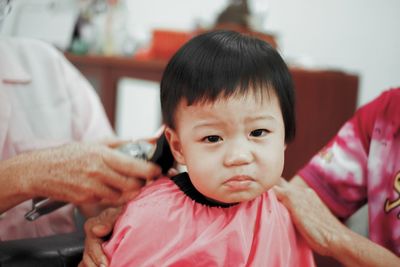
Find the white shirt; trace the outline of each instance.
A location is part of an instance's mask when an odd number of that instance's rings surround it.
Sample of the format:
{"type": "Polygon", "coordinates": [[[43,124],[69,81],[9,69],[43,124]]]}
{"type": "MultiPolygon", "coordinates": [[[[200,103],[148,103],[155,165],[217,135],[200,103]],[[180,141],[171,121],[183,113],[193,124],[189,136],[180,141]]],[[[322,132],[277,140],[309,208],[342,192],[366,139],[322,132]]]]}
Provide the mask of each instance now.
{"type": "MultiPolygon", "coordinates": [[[[90,85],[77,70],[54,48],[40,41],[18,38],[0,37],[0,160],[4,160],[23,152],[60,145],[74,141],[93,141],[114,135],[112,129],[107,119],[103,108],[96,93],[90,85]]],[[[31,209],[31,201],[27,201],[2,214],[0,218],[0,240],[34,237],[70,232],[75,229],[73,217],[73,207],[69,205],[62,208],[33,222],[24,220],[24,214],[31,209]]]]}

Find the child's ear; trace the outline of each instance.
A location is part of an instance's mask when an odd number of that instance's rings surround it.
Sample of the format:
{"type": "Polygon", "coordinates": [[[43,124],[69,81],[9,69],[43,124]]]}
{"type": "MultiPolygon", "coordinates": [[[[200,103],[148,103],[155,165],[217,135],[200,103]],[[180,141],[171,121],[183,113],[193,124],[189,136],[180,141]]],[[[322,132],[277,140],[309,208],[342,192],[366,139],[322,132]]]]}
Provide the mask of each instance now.
{"type": "Polygon", "coordinates": [[[166,127],[165,132],[165,136],[168,142],[172,153],[175,159],[179,164],[184,165],[185,165],[185,162],[184,155],[183,155],[181,143],[176,132],[172,129],[168,127],[166,127]]]}

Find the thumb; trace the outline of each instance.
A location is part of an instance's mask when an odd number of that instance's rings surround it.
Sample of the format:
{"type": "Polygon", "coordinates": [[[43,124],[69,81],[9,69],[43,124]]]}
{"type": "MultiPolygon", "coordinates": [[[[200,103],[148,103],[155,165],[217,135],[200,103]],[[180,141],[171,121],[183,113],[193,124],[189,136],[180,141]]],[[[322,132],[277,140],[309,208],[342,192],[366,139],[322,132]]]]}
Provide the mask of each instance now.
{"type": "Polygon", "coordinates": [[[91,232],[98,237],[102,237],[106,236],[111,233],[118,216],[121,212],[122,211],[121,207],[111,207],[102,211],[99,216],[93,218],[92,217],[93,221],[87,223],[91,225],[91,232]]]}
{"type": "Polygon", "coordinates": [[[276,195],[278,199],[278,200],[282,201],[286,196],[288,189],[289,185],[287,181],[283,178],[281,177],[278,183],[272,188],[276,195]]]}
{"type": "Polygon", "coordinates": [[[111,228],[113,228],[108,224],[96,224],[98,225],[94,225],[91,230],[92,230],[92,232],[95,236],[100,238],[105,236],[107,235],[111,232],[111,228]]]}
{"type": "Polygon", "coordinates": [[[281,177],[280,178],[278,184],[278,186],[285,188],[287,187],[289,183],[288,182],[285,178],[281,177]]]}
{"type": "Polygon", "coordinates": [[[100,140],[99,143],[106,146],[111,148],[115,148],[121,145],[133,141],[131,140],[123,140],[113,137],[108,137],[110,138],[105,138],[100,140]]]}
{"type": "Polygon", "coordinates": [[[278,200],[281,201],[285,195],[284,189],[278,185],[276,185],[272,188],[278,200]]]}

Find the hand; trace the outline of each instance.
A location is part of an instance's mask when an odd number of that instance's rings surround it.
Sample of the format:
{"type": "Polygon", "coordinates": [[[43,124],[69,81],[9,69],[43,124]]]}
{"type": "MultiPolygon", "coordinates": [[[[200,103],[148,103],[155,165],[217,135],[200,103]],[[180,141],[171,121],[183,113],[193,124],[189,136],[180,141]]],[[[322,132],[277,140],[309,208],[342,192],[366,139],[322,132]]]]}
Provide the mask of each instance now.
{"type": "Polygon", "coordinates": [[[280,184],[274,187],[274,190],[278,198],[285,207],[289,210],[292,219],[296,227],[312,249],[321,255],[332,256],[332,248],[339,240],[339,235],[342,233],[346,233],[347,229],[330,211],[323,203],[315,192],[299,177],[294,177],[292,183],[289,183],[282,179],[280,184]]]}
{"type": "Polygon", "coordinates": [[[85,232],[86,236],[85,243],[85,247],[82,261],[78,267],[108,266],[108,260],[104,253],[102,248],[103,238],[111,233],[115,223],[118,216],[121,212],[121,208],[108,208],[101,213],[96,217],[88,219],[85,223],[85,232]]]}
{"type": "Polygon", "coordinates": [[[134,197],[147,180],[151,180],[161,174],[160,168],[154,164],[140,160],[132,158],[110,148],[112,145],[107,146],[100,144],[85,144],[75,143],[55,148],[27,153],[18,159],[24,163],[20,165],[21,188],[33,196],[44,196],[59,200],[73,203],[77,205],[98,202],[102,204],[111,204],[116,205],[134,197]]]}
{"type": "Polygon", "coordinates": [[[322,202],[316,193],[297,175],[289,183],[282,179],[280,184],[274,187],[277,197],[289,211],[292,219],[297,229],[314,251],[322,255],[333,257],[345,266],[375,267],[400,266],[400,258],[392,252],[385,248],[354,232],[349,229],[338,220],[322,202]]]}

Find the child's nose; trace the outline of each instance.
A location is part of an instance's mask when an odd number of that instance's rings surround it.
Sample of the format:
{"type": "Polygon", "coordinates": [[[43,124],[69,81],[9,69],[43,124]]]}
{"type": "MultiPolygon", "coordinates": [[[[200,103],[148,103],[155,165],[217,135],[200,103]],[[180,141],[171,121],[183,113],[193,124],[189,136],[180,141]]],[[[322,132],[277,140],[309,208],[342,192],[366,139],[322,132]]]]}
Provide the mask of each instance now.
{"type": "Polygon", "coordinates": [[[227,147],[227,151],[225,155],[224,165],[228,166],[235,166],[247,164],[251,162],[253,158],[249,145],[242,141],[240,142],[236,142],[231,144],[227,147]]]}

